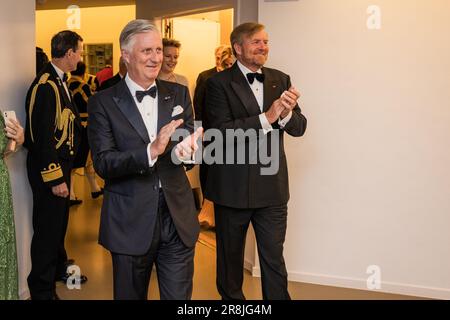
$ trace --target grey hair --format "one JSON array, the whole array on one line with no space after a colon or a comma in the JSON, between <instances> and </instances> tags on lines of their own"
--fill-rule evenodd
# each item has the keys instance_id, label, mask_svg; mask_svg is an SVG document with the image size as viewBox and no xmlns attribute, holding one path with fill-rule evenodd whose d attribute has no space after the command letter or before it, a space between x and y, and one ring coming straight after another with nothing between
<instances>
[{"instance_id":1,"label":"grey hair","mask_svg":"<svg viewBox=\"0 0 450 320\"><path fill-rule=\"evenodd\" d=\"M153 31L154 32L159 32L158 28L148 20L142 19L136 19L131 21L125 26L121 32L119 40L120 42L120 48L126 50L130 50L132 47L134 42L133 40L135 35L141 33Z\"/></svg>"}]
</instances>

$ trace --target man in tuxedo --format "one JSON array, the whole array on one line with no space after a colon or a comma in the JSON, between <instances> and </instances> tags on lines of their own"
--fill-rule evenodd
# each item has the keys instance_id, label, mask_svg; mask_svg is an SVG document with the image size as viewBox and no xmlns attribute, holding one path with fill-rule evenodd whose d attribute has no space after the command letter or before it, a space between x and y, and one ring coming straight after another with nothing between
<instances>
[{"instance_id":1,"label":"man in tuxedo","mask_svg":"<svg viewBox=\"0 0 450 320\"><path fill-rule=\"evenodd\" d=\"M31 256L32 268L27 280L32 300L47 299L57 299L55 288L55 280L66 280L67 255L64 246L64 240L68 223L70 174L80 141L81 131L80 117L69 93L66 81L66 73L75 70L83 52L82 39L77 33L70 31L61 31L51 39L51 52L52 60L45 65L39 73L28 91L26 99L26 129L24 146L28 149L27 162L27 172L33 195L33 228L34 232L31 245ZM82 276L81 283L88 279Z\"/></svg>"},{"instance_id":2,"label":"man in tuxedo","mask_svg":"<svg viewBox=\"0 0 450 320\"><path fill-rule=\"evenodd\" d=\"M148 21L139 19L129 22L121 32L120 43L122 56L127 66L127 75L116 85L93 96L88 102L89 117L88 134L95 170L105 180L104 197L100 221L99 243L111 252L113 265L114 299L146 299L152 267L156 264L161 299L191 299L192 288L194 248L199 234L199 229L193 195L182 164L172 160L172 150L177 159L188 160L197 148L196 140L201 134L202 127L193 132L193 113L188 89L179 84L156 80L162 63L162 38L157 28ZM181 143L170 140L177 127L186 129L186 137Z\"/></svg>"},{"instance_id":3,"label":"man in tuxedo","mask_svg":"<svg viewBox=\"0 0 450 320\"><path fill-rule=\"evenodd\" d=\"M245 23L236 27L231 34L231 43L237 62L229 69L223 71L210 78L207 83L206 106L208 128L218 129L224 133L227 129L233 132L257 130L260 134L257 145L266 144L272 159L278 161L278 171L274 174L265 175L262 160L252 164L247 160L246 164L227 163L223 164L215 163L210 166L206 185L206 197L215 203L217 251L217 288L223 299L246 299L242 291L244 250L247 229L251 221L255 232L261 268L263 299L290 299L287 287L287 273L283 255L283 248L287 224L287 204L289 196L287 164L283 145L284 133L297 137L302 136L306 128L306 120L297 103L300 94L291 84L289 76L277 70L264 67L268 54L268 37L263 25L255 23ZM235 155L243 143L248 148L250 142L244 139L242 141L228 143L224 149L225 156L229 151L228 147L232 147ZM274 142L279 148L272 148Z\"/></svg>"}]
</instances>

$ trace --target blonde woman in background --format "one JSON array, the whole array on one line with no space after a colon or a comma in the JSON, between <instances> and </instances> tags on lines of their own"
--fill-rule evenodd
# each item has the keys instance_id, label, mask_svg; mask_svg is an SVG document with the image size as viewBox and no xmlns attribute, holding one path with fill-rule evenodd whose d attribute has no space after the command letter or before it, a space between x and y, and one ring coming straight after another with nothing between
<instances>
[{"instance_id":1,"label":"blonde woman in background","mask_svg":"<svg viewBox=\"0 0 450 320\"><path fill-rule=\"evenodd\" d=\"M159 71L158 79L176 83L189 87L188 79L183 75L177 74L174 71L177 65L180 51L181 43L174 39L163 38L163 60L160 72Z\"/></svg>"},{"instance_id":2,"label":"blonde woman in background","mask_svg":"<svg viewBox=\"0 0 450 320\"><path fill-rule=\"evenodd\" d=\"M235 63L236 59L233 54L232 51L231 47L228 46L224 48L221 54L220 61L220 71L222 71L226 69L231 68L234 63Z\"/></svg>"}]
</instances>

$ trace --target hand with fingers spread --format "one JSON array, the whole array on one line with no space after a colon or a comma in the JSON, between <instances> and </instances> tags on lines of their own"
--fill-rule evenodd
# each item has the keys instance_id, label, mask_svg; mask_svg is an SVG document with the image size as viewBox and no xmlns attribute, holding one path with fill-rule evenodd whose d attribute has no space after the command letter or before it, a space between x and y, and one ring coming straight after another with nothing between
<instances>
[{"instance_id":1,"label":"hand with fingers spread","mask_svg":"<svg viewBox=\"0 0 450 320\"><path fill-rule=\"evenodd\" d=\"M170 140L172 135L179 126L183 123L183 119L179 119L177 120L173 120L169 123L163 127L162 127L157 136L155 140L151 143L150 147L151 159L154 159L160 155L164 152Z\"/></svg>"},{"instance_id":2,"label":"hand with fingers spread","mask_svg":"<svg viewBox=\"0 0 450 320\"><path fill-rule=\"evenodd\" d=\"M6 136L9 138L14 140L19 145L23 144L24 140L24 130L23 128L17 120L13 119L9 119L6 123L5 128Z\"/></svg>"},{"instance_id":3,"label":"hand with fingers spread","mask_svg":"<svg viewBox=\"0 0 450 320\"><path fill-rule=\"evenodd\" d=\"M203 128L199 127L194 133L184 138L182 142L178 143L175 149L175 154L178 158L179 160L184 161L192 160L192 156L198 149L199 148L198 143L198 138L202 136L203 132Z\"/></svg>"},{"instance_id":4,"label":"hand with fingers spread","mask_svg":"<svg viewBox=\"0 0 450 320\"><path fill-rule=\"evenodd\" d=\"M66 183L65 182L58 185L52 187L52 193L56 196L60 197L65 198L69 196L69 191Z\"/></svg>"},{"instance_id":5,"label":"hand with fingers spread","mask_svg":"<svg viewBox=\"0 0 450 320\"><path fill-rule=\"evenodd\" d=\"M297 100L299 99L300 95L300 93L295 87L291 86L288 90L284 91L280 98L281 102L282 106L283 104L284 109L281 114L282 118L286 117L294 108L297 104Z\"/></svg>"}]
</instances>

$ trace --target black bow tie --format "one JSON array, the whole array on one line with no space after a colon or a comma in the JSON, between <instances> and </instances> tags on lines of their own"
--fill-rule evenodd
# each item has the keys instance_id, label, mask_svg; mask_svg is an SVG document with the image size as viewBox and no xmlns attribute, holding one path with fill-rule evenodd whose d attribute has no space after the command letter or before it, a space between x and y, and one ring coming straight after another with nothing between
<instances>
[{"instance_id":1,"label":"black bow tie","mask_svg":"<svg viewBox=\"0 0 450 320\"><path fill-rule=\"evenodd\" d=\"M140 101L141 103L143 99L146 95L150 95L153 98L157 97L156 96L157 90L156 86L152 86L149 90L145 91L136 91L136 98L140 104Z\"/></svg>"},{"instance_id":2,"label":"black bow tie","mask_svg":"<svg viewBox=\"0 0 450 320\"><path fill-rule=\"evenodd\" d=\"M247 78L250 84L254 84L253 83L255 79L259 81L260 82L264 82L265 76L263 73L247 73Z\"/></svg>"},{"instance_id":3,"label":"black bow tie","mask_svg":"<svg viewBox=\"0 0 450 320\"><path fill-rule=\"evenodd\" d=\"M68 77L67 73L65 73L64 72L63 77L62 81L64 82L67 82L68 78Z\"/></svg>"}]
</instances>

